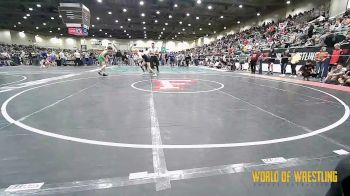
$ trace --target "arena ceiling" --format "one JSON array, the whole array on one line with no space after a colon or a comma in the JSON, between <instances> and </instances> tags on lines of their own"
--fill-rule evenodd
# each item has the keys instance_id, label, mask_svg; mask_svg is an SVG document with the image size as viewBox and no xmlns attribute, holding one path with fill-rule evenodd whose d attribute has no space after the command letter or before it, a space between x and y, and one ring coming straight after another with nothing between
<instances>
[{"instance_id":1,"label":"arena ceiling","mask_svg":"<svg viewBox=\"0 0 350 196\"><path fill-rule=\"evenodd\" d=\"M79 0L33 0L0 0L0 28L4 29L9 29L44 35L61 36L67 36L67 30L58 14L58 5L62 2L81 2L89 8L91 13L91 25L89 32L89 37L111 37L119 39L140 39L144 38L151 39L166 39L187 40L214 34L232 26L239 25L238 22L243 22L249 19L256 18L258 13L263 15L275 10L290 6L286 4L286 0L202 0L199 5L196 0ZM292 0L291 4L295 3L303 0ZM140 1L144 4L140 6Z\"/></svg>"}]
</instances>

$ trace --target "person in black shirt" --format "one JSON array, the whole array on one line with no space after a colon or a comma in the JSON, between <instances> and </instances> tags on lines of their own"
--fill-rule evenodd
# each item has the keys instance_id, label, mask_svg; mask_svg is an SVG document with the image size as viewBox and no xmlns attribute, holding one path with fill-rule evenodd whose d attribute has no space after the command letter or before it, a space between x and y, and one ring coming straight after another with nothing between
<instances>
[{"instance_id":1,"label":"person in black shirt","mask_svg":"<svg viewBox=\"0 0 350 196\"><path fill-rule=\"evenodd\" d=\"M350 195L350 185L349 187L350 181L350 155L348 155L338 163L335 169L337 171L338 181L336 182L331 183L330 189L329 190L326 195L327 196L346 196Z\"/></svg>"},{"instance_id":2,"label":"person in black shirt","mask_svg":"<svg viewBox=\"0 0 350 196\"><path fill-rule=\"evenodd\" d=\"M289 52L289 50L287 50L282 54L281 63L281 76L284 77L286 73L286 68L288 64L289 60L291 56Z\"/></svg>"},{"instance_id":3,"label":"person in black shirt","mask_svg":"<svg viewBox=\"0 0 350 196\"><path fill-rule=\"evenodd\" d=\"M275 52L274 49L271 49L271 51L269 55L268 64L268 73L266 74L270 75L269 74L273 75L273 68L275 61L276 57L277 57Z\"/></svg>"},{"instance_id":4,"label":"person in black shirt","mask_svg":"<svg viewBox=\"0 0 350 196\"><path fill-rule=\"evenodd\" d=\"M118 50L115 55L116 59L116 64L119 64L122 60L122 54L120 50Z\"/></svg>"},{"instance_id":5,"label":"person in black shirt","mask_svg":"<svg viewBox=\"0 0 350 196\"><path fill-rule=\"evenodd\" d=\"M185 58L186 66L189 67L189 64L191 60L191 57L188 53Z\"/></svg>"},{"instance_id":6,"label":"person in black shirt","mask_svg":"<svg viewBox=\"0 0 350 196\"><path fill-rule=\"evenodd\" d=\"M32 65L33 63L33 58L31 50L28 55L29 61L29 65Z\"/></svg>"}]
</instances>

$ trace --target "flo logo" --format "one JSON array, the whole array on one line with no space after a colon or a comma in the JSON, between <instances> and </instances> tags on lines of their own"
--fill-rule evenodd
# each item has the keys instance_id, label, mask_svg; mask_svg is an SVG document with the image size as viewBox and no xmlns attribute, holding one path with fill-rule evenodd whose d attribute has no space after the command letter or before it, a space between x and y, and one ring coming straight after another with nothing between
<instances>
[{"instance_id":1,"label":"flo logo","mask_svg":"<svg viewBox=\"0 0 350 196\"><path fill-rule=\"evenodd\" d=\"M191 80L152 80L153 84L154 84L153 89L153 90L158 91L163 91L182 90L186 87L192 84L194 82Z\"/></svg>"}]
</instances>

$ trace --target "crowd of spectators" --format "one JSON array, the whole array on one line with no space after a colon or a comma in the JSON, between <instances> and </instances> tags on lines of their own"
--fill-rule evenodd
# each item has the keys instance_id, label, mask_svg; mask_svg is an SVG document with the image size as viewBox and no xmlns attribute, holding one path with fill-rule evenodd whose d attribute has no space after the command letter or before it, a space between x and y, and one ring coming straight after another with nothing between
<instances>
[{"instance_id":1,"label":"crowd of spectators","mask_svg":"<svg viewBox=\"0 0 350 196\"><path fill-rule=\"evenodd\" d=\"M290 16L285 19L278 21L273 21L269 23L264 23L260 26L253 27L249 29L236 33L228 35L220 39L208 44L188 50L187 51L195 54L207 56L208 55L218 55L226 52L230 53L238 51L243 51L248 52L255 48L263 49L272 48L306 47L311 46L323 46L332 47L337 43L341 43L348 42L350 39L349 28L350 30L350 21L349 12L346 12L343 16L336 18L328 18L328 12L314 9L294 16Z\"/></svg>"},{"instance_id":2,"label":"crowd of spectators","mask_svg":"<svg viewBox=\"0 0 350 196\"><path fill-rule=\"evenodd\" d=\"M273 74L273 64L278 63L281 67L281 76L286 77L286 67L291 65L291 77L297 77L298 74L308 81L310 77L318 78L321 82L338 84L349 85L349 56L341 46L349 46L350 40L350 11L345 12L344 14L334 18L328 18L328 11L320 11L320 9L314 9L309 11L277 21L263 24L237 33L231 34L205 45L180 52L175 55L185 55L190 54L193 59L197 59L198 64L216 68L222 68L234 70L238 69L242 70L244 64L249 64L248 69L251 73L255 74L257 65L259 68L258 73L262 75L262 63L268 63L268 74ZM298 71L296 67L302 60L301 54L294 49L311 48L321 48L320 52L317 52L315 56L309 59L303 59L302 67ZM275 50L283 51L277 56ZM336 75L332 77L336 69ZM341 65L342 71L338 69Z\"/></svg>"}]
</instances>

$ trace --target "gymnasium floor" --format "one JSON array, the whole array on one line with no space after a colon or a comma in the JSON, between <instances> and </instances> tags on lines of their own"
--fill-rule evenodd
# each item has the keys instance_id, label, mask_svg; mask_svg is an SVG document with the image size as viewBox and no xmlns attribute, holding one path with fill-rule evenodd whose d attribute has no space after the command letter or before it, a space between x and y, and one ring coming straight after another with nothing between
<instances>
[{"instance_id":1,"label":"gymnasium floor","mask_svg":"<svg viewBox=\"0 0 350 196\"><path fill-rule=\"evenodd\" d=\"M313 83L290 80L284 81L276 77L252 76L245 73L221 72L198 67L182 68L161 67L161 74L156 78L151 78L136 67L110 67L108 77L99 77L96 72L96 67L57 67L48 69L26 66L0 68L0 101L1 106L0 129L0 195L77 195L81 196L110 195L136 196L145 195L189 196L276 195L321 196L327 192L330 184L253 184L250 171L258 170L333 170L337 163L345 156L333 151L338 150L350 151L350 123L349 116L350 92L345 89L333 89ZM40 188L29 188L10 192L7 188L12 185L39 183Z\"/></svg>"}]
</instances>

